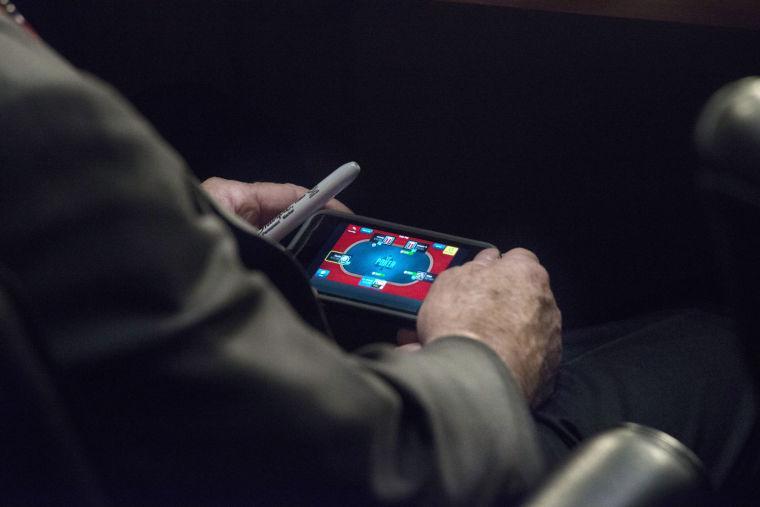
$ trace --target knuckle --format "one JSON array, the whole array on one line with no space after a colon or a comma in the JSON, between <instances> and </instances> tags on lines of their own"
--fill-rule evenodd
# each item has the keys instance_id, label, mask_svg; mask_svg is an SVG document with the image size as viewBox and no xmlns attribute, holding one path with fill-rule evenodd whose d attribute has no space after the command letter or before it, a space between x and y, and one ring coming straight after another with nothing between
<instances>
[{"instance_id":1,"label":"knuckle","mask_svg":"<svg viewBox=\"0 0 760 507\"><path fill-rule=\"evenodd\" d=\"M536 262L521 262L515 266L519 273L529 281L543 286L548 286L549 282L549 275L546 269L540 264Z\"/></svg>"},{"instance_id":2,"label":"knuckle","mask_svg":"<svg viewBox=\"0 0 760 507\"><path fill-rule=\"evenodd\" d=\"M504 256L510 256L527 258L531 259L536 262L540 262L536 254L530 250L521 247L517 247L508 251Z\"/></svg>"},{"instance_id":3,"label":"knuckle","mask_svg":"<svg viewBox=\"0 0 760 507\"><path fill-rule=\"evenodd\" d=\"M549 279L549 275L547 270L543 266L539 264L534 264L531 269L533 276L539 281L548 283Z\"/></svg>"},{"instance_id":4,"label":"knuckle","mask_svg":"<svg viewBox=\"0 0 760 507\"><path fill-rule=\"evenodd\" d=\"M201 183L201 187L208 188L217 187L223 183L224 179L221 178L216 176L211 176L213 177L208 178Z\"/></svg>"}]
</instances>

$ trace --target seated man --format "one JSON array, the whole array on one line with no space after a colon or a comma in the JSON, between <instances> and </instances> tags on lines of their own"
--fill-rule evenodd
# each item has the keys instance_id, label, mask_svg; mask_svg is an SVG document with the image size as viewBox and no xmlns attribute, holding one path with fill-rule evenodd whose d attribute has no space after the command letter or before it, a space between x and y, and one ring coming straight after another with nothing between
<instances>
[{"instance_id":1,"label":"seated man","mask_svg":"<svg viewBox=\"0 0 760 507\"><path fill-rule=\"evenodd\" d=\"M41 353L49 359L69 410L110 499L122 505L180 504L427 503L487 503L515 497L534 485L546 467L583 438L626 419L667 430L690 446L706 461L717 485L730 474L757 414L748 375L730 335L719 321L699 313L608 328L568 342L566 364L560 368L560 315L550 289L548 275L532 252L485 250L471 262L439 276L419 314L414 347L375 346L347 355L319 331L307 282L271 265L289 263L276 245L252 237L254 271L243 267L229 226L220 220L176 153L110 88L72 68L46 47L0 15L0 146L2 227L0 261L24 299L28 317L38 323ZM212 179L204 187L219 203L258 225L304 191L289 185L249 184Z\"/></svg>"}]
</instances>

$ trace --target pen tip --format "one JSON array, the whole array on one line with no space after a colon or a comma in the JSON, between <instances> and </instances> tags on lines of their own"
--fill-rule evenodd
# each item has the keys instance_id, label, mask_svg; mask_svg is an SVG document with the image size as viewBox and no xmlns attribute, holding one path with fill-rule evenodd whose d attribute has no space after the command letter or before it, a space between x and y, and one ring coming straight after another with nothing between
<instances>
[{"instance_id":1,"label":"pen tip","mask_svg":"<svg viewBox=\"0 0 760 507\"><path fill-rule=\"evenodd\" d=\"M355 170L358 173L361 169L359 165L354 160L343 165L342 167L346 167L344 168L349 169Z\"/></svg>"}]
</instances>

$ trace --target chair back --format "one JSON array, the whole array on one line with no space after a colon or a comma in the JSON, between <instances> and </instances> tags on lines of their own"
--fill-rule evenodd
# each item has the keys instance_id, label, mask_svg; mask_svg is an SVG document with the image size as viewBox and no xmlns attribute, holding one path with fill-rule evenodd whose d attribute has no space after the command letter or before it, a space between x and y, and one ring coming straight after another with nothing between
<instances>
[{"instance_id":1,"label":"chair back","mask_svg":"<svg viewBox=\"0 0 760 507\"><path fill-rule=\"evenodd\" d=\"M756 379L760 382L760 77L748 77L724 86L711 97L701 114L696 127L695 140L703 165L698 177L698 187L707 207L718 255L723 269L728 302L733 310L750 360L753 362Z\"/></svg>"}]
</instances>

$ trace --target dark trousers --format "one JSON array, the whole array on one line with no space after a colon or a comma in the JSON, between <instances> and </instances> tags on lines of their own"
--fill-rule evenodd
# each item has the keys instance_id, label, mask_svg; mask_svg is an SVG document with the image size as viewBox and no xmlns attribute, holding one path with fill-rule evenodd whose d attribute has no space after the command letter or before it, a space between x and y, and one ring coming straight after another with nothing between
<instances>
[{"instance_id":1,"label":"dark trousers","mask_svg":"<svg viewBox=\"0 0 760 507\"><path fill-rule=\"evenodd\" d=\"M756 472L759 450L752 448L751 439L756 438L759 400L746 359L728 321L701 311L687 311L658 315L567 333L564 340L564 354L554 395L535 412L539 434L550 464L557 464L582 440L627 420L661 430L677 438L696 453L705 464L711 481L716 488L747 484L747 476Z\"/></svg>"}]
</instances>

